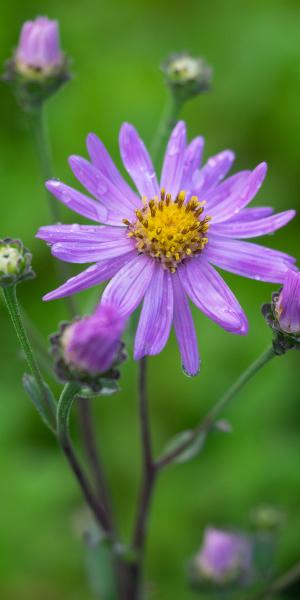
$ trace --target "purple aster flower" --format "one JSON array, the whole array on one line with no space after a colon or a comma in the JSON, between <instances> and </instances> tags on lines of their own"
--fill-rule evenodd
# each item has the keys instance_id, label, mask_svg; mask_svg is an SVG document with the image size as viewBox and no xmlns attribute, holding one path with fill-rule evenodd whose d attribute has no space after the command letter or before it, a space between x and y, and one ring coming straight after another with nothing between
<instances>
[{"instance_id":1,"label":"purple aster flower","mask_svg":"<svg viewBox=\"0 0 300 600\"><path fill-rule=\"evenodd\" d=\"M87 143L90 161L78 156L71 156L69 161L73 173L94 199L56 180L47 181L46 186L53 195L76 212L103 225L57 225L41 228L37 236L51 245L53 255L62 260L77 263L96 263L43 298L49 300L70 295L110 279L102 298L102 303L112 302L118 305L124 317L130 315L143 300L143 304L135 340L134 357L139 360L143 355L160 353L166 343L173 323L185 372L193 376L198 372L200 362L195 331L189 305L189 299L203 312L227 331L244 336L247 332L247 319L239 303L214 266L244 276L268 282L283 282L287 268L293 268L294 259L284 253L241 240L270 233L286 224L296 214L291 209L273 216L271 208L246 208L261 186L266 173L266 164L262 163L252 171L242 171L224 180L235 158L231 151L224 151L211 158L201 167L203 140L200 136L187 145L185 123L179 122L171 134L166 151L159 185L149 154L134 127L128 124L122 126L120 134L120 148L124 166L136 185L136 193L122 177L102 143L93 133L88 136Z\"/></svg>"},{"instance_id":2,"label":"purple aster flower","mask_svg":"<svg viewBox=\"0 0 300 600\"><path fill-rule=\"evenodd\" d=\"M222 584L231 583L235 581L246 582L251 574L252 570L253 545L249 538L243 535L212 528L208 528L205 532L203 545L199 553L194 560L193 567L196 576L216 584Z\"/></svg>"},{"instance_id":3,"label":"purple aster flower","mask_svg":"<svg viewBox=\"0 0 300 600\"><path fill-rule=\"evenodd\" d=\"M60 66L63 60L63 56L60 49L58 24L56 20L51 20L46 17L38 17L33 21L28 21L24 23L22 28L19 43L15 55L16 64L20 71L26 71L30 69L41 71L48 71Z\"/></svg>"},{"instance_id":4,"label":"purple aster flower","mask_svg":"<svg viewBox=\"0 0 300 600\"><path fill-rule=\"evenodd\" d=\"M288 270L285 277L283 287L278 296L275 302L275 313L281 330L289 334L300 334L300 272L296 272L292 270Z\"/></svg>"},{"instance_id":5,"label":"purple aster flower","mask_svg":"<svg viewBox=\"0 0 300 600\"><path fill-rule=\"evenodd\" d=\"M125 324L125 319L120 313L117 307L108 304L104 306L100 305L91 316L83 318L68 325L63 332L60 341L65 362L70 366L88 373L94 375L105 372L112 367L120 346L120 340Z\"/></svg>"}]
</instances>

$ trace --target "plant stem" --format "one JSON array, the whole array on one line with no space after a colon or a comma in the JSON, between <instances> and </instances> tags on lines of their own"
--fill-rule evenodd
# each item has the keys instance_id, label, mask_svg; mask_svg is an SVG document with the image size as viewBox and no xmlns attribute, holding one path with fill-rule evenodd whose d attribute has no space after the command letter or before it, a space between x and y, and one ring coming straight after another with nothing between
<instances>
[{"instance_id":1,"label":"plant stem","mask_svg":"<svg viewBox=\"0 0 300 600\"><path fill-rule=\"evenodd\" d=\"M77 383L70 383L65 385L58 404L57 415L57 438L59 443L78 482L86 501L100 526L110 537L111 535L111 528L106 513L102 504L98 501L93 492L74 451L69 432L69 421L72 404L76 395L80 388Z\"/></svg>"},{"instance_id":2,"label":"plant stem","mask_svg":"<svg viewBox=\"0 0 300 600\"><path fill-rule=\"evenodd\" d=\"M85 452L89 462L96 484L98 497L103 506L106 513L107 519L109 521L111 530L114 530L111 504L107 489L106 483L100 458L98 449L95 442L95 434L93 426L93 421L89 399L82 397L78 397L80 421Z\"/></svg>"},{"instance_id":3,"label":"plant stem","mask_svg":"<svg viewBox=\"0 0 300 600\"><path fill-rule=\"evenodd\" d=\"M156 476L156 471L155 464L153 460L151 438L150 426L148 410L147 385L147 358L145 357L140 360L139 365L138 398L141 446L142 448L142 480L138 504L137 514L134 529L132 545L137 554L136 560L131 570L133 585L131 592L131 596L132 600L138 600L139 597L143 564L143 557L146 539L147 523L152 494Z\"/></svg>"},{"instance_id":4,"label":"plant stem","mask_svg":"<svg viewBox=\"0 0 300 600\"><path fill-rule=\"evenodd\" d=\"M176 458L185 450L190 446L200 433L208 433L213 427L218 416L236 395L254 375L273 358L277 355L273 351L273 346L270 346L246 369L230 387L207 415L193 431L191 437L173 450L162 456L156 463L158 469L161 469L173 463Z\"/></svg>"},{"instance_id":5,"label":"plant stem","mask_svg":"<svg viewBox=\"0 0 300 600\"><path fill-rule=\"evenodd\" d=\"M161 158L161 154L162 150L166 143L171 131L175 125L180 112L183 105L184 101L180 99L175 97L172 93L170 93L167 101L158 127L151 146L151 154L153 162L156 167L159 162Z\"/></svg>"},{"instance_id":6,"label":"plant stem","mask_svg":"<svg viewBox=\"0 0 300 600\"><path fill-rule=\"evenodd\" d=\"M281 575L276 579L264 590L257 595L253 597L253 595L250 600L270 600L274 595L280 594L290 586L296 582L300 579L300 562L298 562L285 573Z\"/></svg>"},{"instance_id":7,"label":"plant stem","mask_svg":"<svg viewBox=\"0 0 300 600\"><path fill-rule=\"evenodd\" d=\"M37 385L40 392L40 396L52 425L55 426L55 415L53 412L53 408L50 402L43 378L41 374L40 369L34 354L25 328L23 322L18 302L16 290L16 285L8 287L4 287L3 292L7 307L17 335L22 349L24 353L30 370L35 379Z\"/></svg>"}]
</instances>

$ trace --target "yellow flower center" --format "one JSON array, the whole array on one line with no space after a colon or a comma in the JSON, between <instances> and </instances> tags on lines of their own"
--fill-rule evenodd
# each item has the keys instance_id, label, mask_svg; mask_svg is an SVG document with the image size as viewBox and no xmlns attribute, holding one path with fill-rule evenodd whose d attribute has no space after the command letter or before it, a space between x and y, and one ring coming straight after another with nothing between
<instances>
[{"instance_id":1,"label":"yellow flower center","mask_svg":"<svg viewBox=\"0 0 300 600\"><path fill-rule=\"evenodd\" d=\"M136 248L140 253L144 253L158 260L164 268L173 273L176 272L177 267L184 259L200 253L208 242L206 235L211 217L207 216L201 221L201 216L204 210L204 202L199 202L198 197L192 196L189 201L185 202L185 192L181 191L174 200L170 194L166 194L162 188L160 199L156 197L148 201L147 198L142 197L143 208L135 211L137 220L133 222L123 218L124 223L128 226L128 237L136 239Z\"/></svg>"}]
</instances>

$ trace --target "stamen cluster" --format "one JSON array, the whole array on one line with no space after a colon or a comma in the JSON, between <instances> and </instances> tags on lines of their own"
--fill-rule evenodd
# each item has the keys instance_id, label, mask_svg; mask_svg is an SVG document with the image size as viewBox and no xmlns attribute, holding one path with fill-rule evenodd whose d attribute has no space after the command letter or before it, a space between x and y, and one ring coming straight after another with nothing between
<instances>
[{"instance_id":1,"label":"stamen cluster","mask_svg":"<svg viewBox=\"0 0 300 600\"><path fill-rule=\"evenodd\" d=\"M184 259L200 253L208 242L206 235L211 217L207 216L202 220L200 218L204 210L204 202L200 202L197 196L192 196L187 203L185 191L181 191L173 201L171 194L166 193L162 188L160 198L155 197L149 201L144 196L142 200L144 207L135 211L137 219L133 224L127 219L122 220L129 228L128 237L136 239L136 248L140 253L144 253L160 261L163 267L172 273L176 272L177 267Z\"/></svg>"}]
</instances>

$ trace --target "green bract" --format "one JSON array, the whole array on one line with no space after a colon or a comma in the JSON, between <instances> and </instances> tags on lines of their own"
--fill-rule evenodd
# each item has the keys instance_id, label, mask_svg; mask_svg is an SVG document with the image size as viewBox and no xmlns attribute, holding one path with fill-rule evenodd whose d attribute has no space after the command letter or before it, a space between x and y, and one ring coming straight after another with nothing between
<instances>
[{"instance_id":1,"label":"green bract","mask_svg":"<svg viewBox=\"0 0 300 600\"><path fill-rule=\"evenodd\" d=\"M0 287L8 287L16 284L23 280L33 278L35 275L31 266L32 255L24 246L20 240L16 240L9 238L0 239Z\"/></svg>"}]
</instances>

